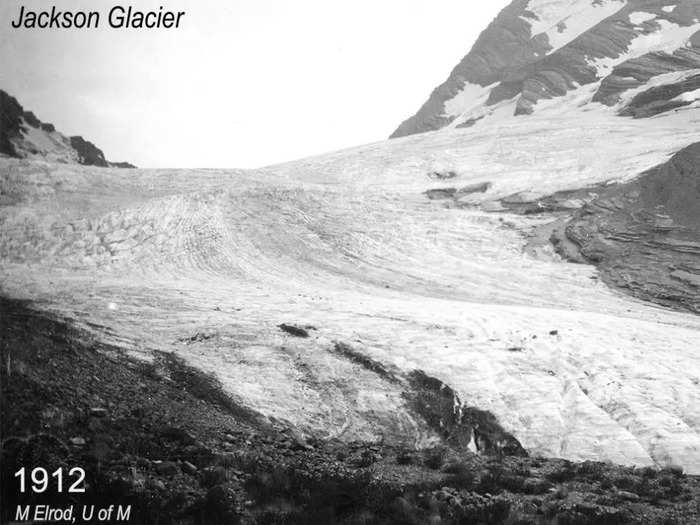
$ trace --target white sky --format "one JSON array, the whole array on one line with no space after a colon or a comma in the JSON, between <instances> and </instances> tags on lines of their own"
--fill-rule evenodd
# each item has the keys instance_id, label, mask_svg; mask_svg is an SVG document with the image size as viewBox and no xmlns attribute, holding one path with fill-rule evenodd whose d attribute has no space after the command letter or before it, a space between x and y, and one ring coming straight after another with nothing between
<instances>
[{"instance_id":1,"label":"white sky","mask_svg":"<svg viewBox=\"0 0 700 525\"><path fill-rule=\"evenodd\" d=\"M169 0L142 0L130 3L142 9L163 7L187 11L179 30L117 30L108 28L106 16L117 0L0 0L0 86L18 99L23 106L67 135L80 134L104 150L108 160L133 162L141 167L255 167L384 139L425 101L432 89L442 82L508 0ZM21 4L30 9L50 8L99 10L102 14L100 30L68 30L12 29L10 21L16 19Z\"/></svg>"}]
</instances>

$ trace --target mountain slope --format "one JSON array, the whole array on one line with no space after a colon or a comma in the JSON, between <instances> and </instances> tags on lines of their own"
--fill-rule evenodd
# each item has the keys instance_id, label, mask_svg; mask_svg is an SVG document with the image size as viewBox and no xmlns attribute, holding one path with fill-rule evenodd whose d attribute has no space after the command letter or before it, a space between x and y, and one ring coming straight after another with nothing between
<instances>
[{"instance_id":1,"label":"mountain slope","mask_svg":"<svg viewBox=\"0 0 700 525\"><path fill-rule=\"evenodd\" d=\"M613 107L623 115L644 116L650 112L629 107L627 98L663 84L668 89L656 91L652 114L694 104L699 100L697 80L688 82L688 78L700 72L700 4L693 0L517 0L508 5L480 36L472 49L456 67L445 82L437 88L416 115L404 121L391 136L396 137L449 127L464 127L492 119L501 119L543 111L558 103L563 109L602 104Z\"/></svg>"},{"instance_id":2,"label":"mountain slope","mask_svg":"<svg viewBox=\"0 0 700 525\"><path fill-rule=\"evenodd\" d=\"M71 163L103 167L133 168L134 166L125 162L110 162L106 160L103 152L92 143L79 136L68 137L57 131L53 124L41 122L31 111L26 111L15 98L0 89L0 155L19 158L42 159L53 162Z\"/></svg>"}]
</instances>

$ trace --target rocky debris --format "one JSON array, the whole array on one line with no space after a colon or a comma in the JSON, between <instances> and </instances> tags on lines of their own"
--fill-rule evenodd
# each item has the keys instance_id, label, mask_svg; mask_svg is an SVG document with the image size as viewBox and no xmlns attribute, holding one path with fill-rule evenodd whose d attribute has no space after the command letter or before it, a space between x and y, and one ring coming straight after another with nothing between
<instances>
[{"instance_id":1,"label":"rocky debris","mask_svg":"<svg viewBox=\"0 0 700 525\"><path fill-rule=\"evenodd\" d=\"M24 110L17 100L4 91L0 90L0 154L21 158L43 158L50 161L88 165L101 167L134 168L132 164L124 162L111 163L106 160L102 151L92 143L79 136L68 137L58 132L53 124L45 123L38 119L33 112ZM29 133L30 129L43 136L42 140L36 143Z\"/></svg>"},{"instance_id":2,"label":"rocky debris","mask_svg":"<svg viewBox=\"0 0 700 525\"><path fill-rule=\"evenodd\" d=\"M216 333L202 332L199 331L188 337L180 338L179 341L187 344L198 343L206 341L216 337Z\"/></svg>"},{"instance_id":3,"label":"rocky debris","mask_svg":"<svg viewBox=\"0 0 700 525\"><path fill-rule=\"evenodd\" d=\"M413 409L425 419L429 426L441 435L447 443L453 444L466 451L471 443L481 454L501 456L527 456L526 452L519 442L499 425L494 415L489 412L464 405L455 391L441 381L418 370L409 375L409 379L412 390L406 392L405 396Z\"/></svg>"},{"instance_id":4,"label":"rocky debris","mask_svg":"<svg viewBox=\"0 0 700 525\"><path fill-rule=\"evenodd\" d=\"M283 323L277 326L283 331L293 336L303 338L309 338L309 333L307 329L298 326L285 323Z\"/></svg>"},{"instance_id":5,"label":"rocky debris","mask_svg":"<svg viewBox=\"0 0 700 525\"><path fill-rule=\"evenodd\" d=\"M453 199L457 192L457 188L441 188L439 189L431 189L424 192L427 197L431 200L436 200Z\"/></svg>"},{"instance_id":6,"label":"rocky debris","mask_svg":"<svg viewBox=\"0 0 700 525\"><path fill-rule=\"evenodd\" d=\"M637 297L663 305L693 312L700 313L700 296L697 291L700 280L700 194L700 142L678 152L667 162L650 170L631 182L602 188L598 197L577 211L564 230L565 237L575 244L584 258L598 267L605 282Z\"/></svg>"},{"instance_id":7,"label":"rocky debris","mask_svg":"<svg viewBox=\"0 0 700 525\"><path fill-rule=\"evenodd\" d=\"M333 347L333 352L359 365L365 369L392 383L397 383L401 381L395 372L389 371L385 365L363 354L348 344L341 342L336 342Z\"/></svg>"},{"instance_id":8,"label":"rocky debris","mask_svg":"<svg viewBox=\"0 0 700 525\"><path fill-rule=\"evenodd\" d=\"M291 428L282 430L282 434L289 438L285 441L285 445L289 446L293 450L313 450L314 448L298 430Z\"/></svg>"},{"instance_id":9,"label":"rocky debris","mask_svg":"<svg viewBox=\"0 0 700 525\"><path fill-rule=\"evenodd\" d=\"M103 152L92 143L84 139L80 136L72 136L70 139L71 146L77 151L80 164L90 165L102 167L108 167L108 164L104 156Z\"/></svg>"},{"instance_id":10,"label":"rocky debris","mask_svg":"<svg viewBox=\"0 0 700 525\"><path fill-rule=\"evenodd\" d=\"M90 409L90 415L94 417L102 418L107 416L107 410L104 408L98 407L94 407Z\"/></svg>"},{"instance_id":11,"label":"rocky debris","mask_svg":"<svg viewBox=\"0 0 700 525\"><path fill-rule=\"evenodd\" d=\"M642 118L649 117L675 109L693 104L700 97L684 97L685 94L689 94L700 89L700 74L689 77L683 80L659 86L649 88L634 96L631 101L622 108L619 113L622 116L631 116L635 118ZM700 69L700 49L697 53L698 59L696 66Z\"/></svg>"},{"instance_id":12,"label":"rocky debris","mask_svg":"<svg viewBox=\"0 0 700 525\"><path fill-rule=\"evenodd\" d=\"M196 445L197 442L194 436L188 431L180 427L176 426L165 426L160 432L160 436L166 439L173 441L179 442L187 446Z\"/></svg>"},{"instance_id":13,"label":"rocky debris","mask_svg":"<svg viewBox=\"0 0 700 525\"><path fill-rule=\"evenodd\" d=\"M184 389L192 396L206 403L218 406L238 419L260 425L264 425L264 419L257 413L243 406L229 395L223 391L220 381L212 374L203 371L189 366L180 358L173 354L167 353L156 353L156 359L149 369L149 373L160 380L164 377L168 378L174 384ZM189 434L185 432L180 439L190 443ZM158 370L164 370L166 374L157 374Z\"/></svg>"},{"instance_id":14,"label":"rocky debris","mask_svg":"<svg viewBox=\"0 0 700 525\"><path fill-rule=\"evenodd\" d=\"M516 455L486 456L473 454L447 440L440 446L422 450L399 448L383 443L353 443L302 436L294 429L257 425L225 408L210 391L215 385L197 388L199 373L186 374L182 362L170 366L171 383L152 374L152 365L132 361L100 345L100 353L84 334L47 314L34 313L21 302L0 299L2 374L0 403L2 436L0 482L3 523L14 518L8 514L18 504L65 504L65 499L51 494L18 496L10 477L18 465L41 464L50 469L63 465L83 465L90 488L85 503L110 502L133 505L133 524L191 523L325 523L374 524L541 523L543 518L563 523L661 523L670 518L679 523L697 523L700 479L675 470L637 469L593 462L577 463ZM450 388L420 372L413 375L423 409L454 436L462 418L474 427L475 415L467 413ZM98 399L111 410L103 417L90 417L88 400ZM478 426L488 436L497 436L486 416ZM84 446L71 446L71 437L84 440ZM92 450L99 443L106 449L98 456ZM155 366L164 366L168 356L161 356Z\"/></svg>"},{"instance_id":15,"label":"rocky debris","mask_svg":"<svg viewBox=\"0 0 700 525\"><path fill-rule=\"evenodd\" d=\"M498 201L501 205L497 211L501 211L505 210L524 215L531 215L547 213L569 213L579 209L587 203L593 201L604 187L604 185L598 185L579 189L561 191L553 194L542 196L528 192L522 192L507 196Z\"/></svg>"},{"instance_id":16,"label":"rocky debris","mask_svg":"<svg viewBox=\"0 0 700 525\"><path fill-rule=\"evenodd\" d=\"M197 467L193 464L188 461L183 461L182 466L182 470L187 474L192 475L196 475L198 471Z\"/></svg>"},{"instance_id":17,"label":"rocky debris","mask_svg":"<svg viewBox=\"0 0 700 525\"><path fill-rule=\"evenodd\" d=\"M0 89L0 153L10 156L15 157L19 155L13 143L13 139L20 134L23 109L16 99Z\"/></svg>"},{"instance_id":18,"label":"rocky debris","mask_svg":"<svg viewBox=\"0 0 700 525\"><path fill-rule=\"evenodd\" d=\"M484 193L491 187L491 183L487 182L477 183L465 186L461 188L443 188L429 189L423 193L431 200L445 200L450 199L457 201L463 197L475 193Z\"/></svg>"},{"instance_id":19,"label":"rocky debris","mask_svg":"<svg viewBox=\"0 0 700 525\"><path fill-rule=\"evenodd\" d=\"M154 463L156 472L161 475L167 477L171 477L177 475L180 471L178 464L174 462L170 461L158 461Z\"/></svg>"},{"instance_id":20,"label":"rocky debris","mask_svg":"<svg viewBox=\"0 0 700 525\"><path fill-rule=\"evenodd\" d=\"M224 467L220 466L211 466L203 469L201 473L201 482L204 487L211 487L225 483L227 480L227 471Z\"/></svg>"},{"instance_id":21,"label":"rocky debris","mask_svg":"<svg viewBox=\"0 0 700 525\"><path fill-rule=\"evenodd\" d=\"M433 171L427 174L429 178L435 180L439 180L452 179L457 177L459 175L455 171L449 170L443 171Z\"/></svg>"}]
</instances>

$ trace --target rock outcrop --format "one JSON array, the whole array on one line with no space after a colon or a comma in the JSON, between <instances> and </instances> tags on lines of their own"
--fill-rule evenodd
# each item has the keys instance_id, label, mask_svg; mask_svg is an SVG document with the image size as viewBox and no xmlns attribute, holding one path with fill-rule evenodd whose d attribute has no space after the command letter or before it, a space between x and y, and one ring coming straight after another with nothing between
<instances>
[{"instance_id":1,"label":"rock outcrop","mask_svg":"<svg viewBox=\"0 0 700 525\"><path fill-rule=\"evenodd\" d=\"M23 113L23 109L16 99L10 96L5 92L0 89L0 152L10 156L17 156L17 152L13 143L12 139L20 134L21 129L20 127Z\"/></svg>"},{"instance_id":2,"label":"rock outcrop","mask_svg":"<svg viewBox=\"0 0 700 525\"><path fill-rule=\"evenodd\" d=\"M97 146L80 136L69 137L57 131L53 124L42 122L32 111L26 111L16 99L4 91L0 89L0 155L18 158L44 159L53 162L88 165L102 167L135 168L129 162L111 162L107 161L103 152Z\"/></svg>"},{"instance_id":3,"label":"rock outcrop","mask_svg":"<svg viewBox=\"0 0 700 525\"><path fill-rule=\"evenodd\" d=\"M80 136L71 136L70 141L71 145L79 155L79 162L82 164L104 167L108 167L108 163L105 158L103 152L91 142L87 141Z\"/></svg>"},{"instance_id":4,"label":"rock outcrop","mask_svg":"<svg viewBox=\"0 0 700 525\"><path fill-rule=\"evenodd\" d=\"M700 205L700 142L679 151L667 162L656 167L629 183L611 186L601 191L599 196L576 213L566 229L566 236L579 246L584 257L598 266L604 279L610 284L644 300L700 313Z\"/></svg>"},{"instance_id":5,"label":"rock outcrop","mask_svg":"<svg viewBox=\"0 0 700 525\"><path fill-rule=\"evenodd\" d=\"M391 137L397 137L448 127L469 127L484 121L541 112L557 102L573 108L598 103L609 106L617 106L622 115L645 116L654 112L628 110L626 95L632 96L659 83L673 83L700 68L700 4L692 0L566 0L515 0L501 12L491 25L481 34L470 52L416 114L401 124ZM667 110L692 104L699 98L688 83L675 97L686 93L682 102L668 100L654 107Z\"/></svg>"}]
</instances>

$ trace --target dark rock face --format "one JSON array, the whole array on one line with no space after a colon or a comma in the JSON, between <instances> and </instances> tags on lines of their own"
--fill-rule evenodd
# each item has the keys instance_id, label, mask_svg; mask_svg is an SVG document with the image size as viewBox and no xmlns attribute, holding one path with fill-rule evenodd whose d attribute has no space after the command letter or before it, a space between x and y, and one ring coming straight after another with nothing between
<instances>
[{"instance_id":1,"label":"dark rock face","mask_svg":"<svg viewBox=\"0 0 700 525\"><path fill-rule=\"evenodd\" d=\"M130 163L126 162L108 162L108 163L110 167L126 169L134 169L137 167L136 166Z\"/></svg>"},{"instance_id":2,"label":"dark rock face","mask_svg":"<svg viewBox=\"0 0 700 525\"><path fill-rule=\"evenodd\" d=\"M24 110L17 100L4 91L0 90L0 154L18 158L45 158L52 161L67 162L76 162L80 164L103 167L130 168L136 168L132 164L125 162L108 162L100 149L92 143L79 136L69 138L58 132L53 124L42 122L33 112ZM45 141L54 145L54 151L45 151L28 139L24 134L33 128L38 133L43 134Z\"/></svg>"},{"instance_id":3,"label":"dark rock face","mask_svg":"<svg viewBox=\"0 0 700 525\"><path fill-rule=\"evenodd\" d=\"M282 323L278 327L283 331L293 336L303 338L308 338L309 334L306 329L298 326Z\"/></svg>"},{"instance_id":4,"label":"dark rock face","mask_svg":"<svg viewBox=\"0 0 700 525\"><path fill-rule=\"evenodd\" d=\"M545 39L532 39L530 33L530 25L522 17L535 16L526 10L528 0L516 0L505 8L479 37L472 50L454 69L446 81L435 89L428 100L415 115L403 122L391 136L393 138L441 128L453 119L444 116L444 103L459 93L466 82L487 86L508 76L508 72L535 62L540 54L545 53L548 47ZM519 83L515 81L503 85L493 96L492 103L507 96L508 88L516 90Z\"/></svg>"},{"instance_id":5,"label":"dark rock face","mask_svg":"<svg viewBox=\"0 0 700 525\"><path fill-rule=\"evenodd\" d=\"M344 342L337 342L334 346L333 351L338 354L368 370L376 374L389 382L396 383L400 382L399 378L383 364L363 354Z\"/></svg>"},{"instance_id":6,"label":"dark rock face","mask_svg":"<svg viewBox=\"0 0 700 525\"><path fill-rule=\"evenodd\" d=\"M542 22L537 13L529 10L533 3L525 0L516 0L505 8L481 35L470 52L452 72L447 80L433 91L429 99L414 116L404 121L390 137L397 137L443 128L461 115L448 112L446 104L463 90L481 86L488 95L484 103L475 95L466 106L471 108L456 127L470 127L487 118L494 104L513 99L513 115L525 115L535 112L538 101L560 97L582 86L600 83L592 101L610 105L616 104L625 91L642 85L657 75L700 67L700 33L692 35L687 43L679 42L668 52L655 50L661 36L662 41L674 41L672 34L677 28L691 28L700 17L700 3L693 0L630 0L626 3L600 0L582 0L569 6L562 2L559 14L555 14L553 20L560 20L556 27L545 31L535 23ZM575 18L577 9L588 10L583 23L590 25L580 33L572 32L568 42L549 42L568 30L569 17ZM617 64L611 72L595 63L600 60ZM634 17L641 13L648 19L641 21Z\"/></svg>"},{"instance_id":7,"label":"dark rock face","mask_svg":"<svg viewBox=\"0 0 700 525\"><path fill-rule=\"evenodd\" d=\"M450 199L457 201L461 198L474 193L483 193L489 190L491 183L487 182L475 183L458 189L453 187L445 188L436 188L425 191L424 194L431 200L446 200Z\"/></svg>"},{"instance_id":8,"label":"dark rock face","mask_svg":"<svg viewBox=\"0 0 700 525\"><path fill-rule=\"evenodd\" d=\"M79 157L79 161L81 164L98 166L107 168L108 164L104 156L103 152L92 143L83 139L81 136L72 136L70 139L71 146L78 152Z\"/></svg>"},{"instance_id":9,"label":"dark rock face","mask_svg":"<svg viewBox=\"0 0 700 525\"><path fill-rule=\"evenodd\" d=\"M599 102L611 106L619 102L621 94L630 89L639 87L655 76L666 73L679 72L700 68L700 41L689 48L685 46L671 54L662 52L649 53L637 58L625 61L614 68L611 73L603 80L592 101ZM691 39L691 43L700 40L700 34Z\"/></svg>"},{"instance_id":10,"label":"dark rock face","mask_svg":"<svg viewBox=\"0 0 700 525\"><path fill-rule=\"evenodd\" d=\"M33 112L29 111L24 111L22 115L26 123L33 127L40 127L42 123L41 122L35 115Z\"/></svg>"},{"instance_id":11,"label":"dark rock face","mask_svg":"<svg viewBox=\"0 0 700 525\"><path fill-rule=\"evenodd\" d=\"M580 247L581 255L598 266L606 282L637 297L664 305L700 313L700 142L679 151L667 162L650 170L634 181L606 188L598 197L578 211L566 228L566 236Z\"/></svg>"},{"instance_id":12,"label":"dark rock face","mask_svg":"<svg viewBox=\"0 0 700 525\"><path fill-rule=\"evenodd\" d=\"M0 89L0 153L11 156L17 156L16 151L11 139L20 133L21 118L23 113L23 109L16 99Z\"/></svg>"},{"instance_id":13,"label":"dark rock face","mask_svg":"<svg viewBox=\"0 0 700 525\"><path fill-rule=\"evenodd\" d=\"M527 456L527 452L515 438L501 427L494 415L487 411L464 405L455 391L438 379L429 376L422 371L418 370L410 374L409 381L412 388L406 395L414 410L424 418L430 427L443 436L446 441L464 450L472 440L476 448L480 453L497 456Z\"/></svg>"},{"instance_id":14,"label":"dark rock face","mask_svg":"<svg viewBox=\"0 0 700 525\"><path fill-rule=\"evenodd\" d=\"M632 116L636 118L640 118L652 116L669 111L673 109L693 104L693 100L686 100L677 98L685 93L700 89L700 73L678 82L651 88L648 89L638 94L620 111L620 115L625 116Z\"/></svg>"}]
</instances>

